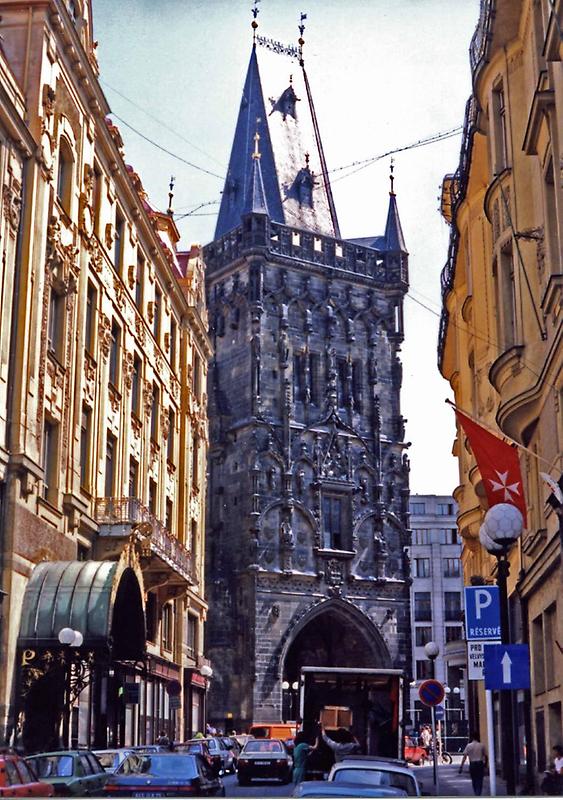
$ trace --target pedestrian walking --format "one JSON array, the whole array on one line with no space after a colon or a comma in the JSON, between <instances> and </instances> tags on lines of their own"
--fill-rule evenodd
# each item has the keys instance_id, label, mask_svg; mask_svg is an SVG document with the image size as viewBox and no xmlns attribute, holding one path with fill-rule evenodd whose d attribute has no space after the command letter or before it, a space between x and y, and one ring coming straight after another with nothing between
<instances>
[{"instance_id":1,"label":"pedestrian walking","mask_svg":"<svg viewBox=\"0 0 563 800\"><path fill-rule=\"evenodd\" d=\"M487 760L487 754L484 745L480 742L480 738L477 732L471 734L471 739L464 750L461 764L459 768L459 773L461 774L466 760L469 760L469 771L475 796L481 796L482 793L485 767Z\"/></svg>"},{"instance_id":2,"label":"pedestrian walking","mask_svg":"<svg viewBox=\"0 0 563 800\"><path fill-rule=\"evenodd\" d=\"M314 746L310 745L304 732L298 732L294 740L293 763L293 780L296 784L301 782L305 779L306 761L310 753L317 749L318 745L318 738Z\"/></svg>"},{"instance_id":3,"label":"pedestrian walking","mask_svg":"<svg viewBox=\"0 0 563 800\"><path fill-rule=\"evenodd\" d=\"M420 731L420 740L423 747L429 752L432 741L432 734L430 728L425 724Z\"/></svg>"},{"instance_id":4,"label":"pedestrian walking","mask_svg":"<svg viewBox=\"0 0 563 800\"><path fill-rule=\"evenodd\" d=\"M563 793L563 747L559 745L555 745L552 750L553 757L550 769L545 771L540 787L545 794L553 796L561 796Z\"/></svg>"},{"instance_id":5,"label":"pedestrian walking","mask_svg":"<svg viewBox=\"0 0 563 800\"><path fill-rule=\"evenodd\" d=\"M345 756L359 752L360 748L359 742L350 731L344 728L339 728L335 733L337 740L332 738L327 735L323 727L321 727L321 735L323 740L333 752L335 757L336 762L342 761Z\"/></svg>"},{"instance_id":6,"label":"pedestrian walking","mask_svg":"<svg viewBox=\"0 0 563 800\"><path fill-rule=\"evenodd\" d=\"M165 730L161 730L157 739L156 744L160 745L161 746L169 747L170 745L170 740Z\"/></svg>"}]
</instances>

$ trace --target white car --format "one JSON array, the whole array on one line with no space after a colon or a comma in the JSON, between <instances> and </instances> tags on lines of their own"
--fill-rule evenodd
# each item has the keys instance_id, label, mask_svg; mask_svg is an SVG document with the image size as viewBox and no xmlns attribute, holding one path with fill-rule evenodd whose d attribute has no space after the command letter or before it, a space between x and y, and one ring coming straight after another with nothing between
<instances>
[{"instance_id":1,"label":"white car","mask_svg":"<svg viewBox=\"0 0 563 800\"><path fill-rule=\"evenodd\" d=\"M371 756L349 756L334 764L328 776L328 782L344 783L350 785L390 787L402 790L409 796L421 796L421 788L413 773L405 763L398 760L379 758Z\"/></svg>"}]
</instances>

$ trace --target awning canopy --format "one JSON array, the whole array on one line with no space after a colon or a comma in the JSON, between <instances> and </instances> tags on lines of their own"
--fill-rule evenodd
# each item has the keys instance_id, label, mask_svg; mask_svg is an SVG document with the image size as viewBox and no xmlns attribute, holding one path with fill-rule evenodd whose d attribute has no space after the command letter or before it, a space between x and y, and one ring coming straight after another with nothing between
<instances>
[{"instance_id":1,"label":"awning canopy","mask_svg":"<svg viewBox=\"0 0 563 800\"><path fill-rule=\"evenodd\" d=\"M24 595L18 645L27 648L42 648L60 646L58 636L61 629L66 627L82 632L84 648L110 647L114 658L131 659L141 658L145 650L145 621L141 586L135 570L121 561L69 561L63 562L43 562L35 566Z\"/></svg>"}]
</instances>

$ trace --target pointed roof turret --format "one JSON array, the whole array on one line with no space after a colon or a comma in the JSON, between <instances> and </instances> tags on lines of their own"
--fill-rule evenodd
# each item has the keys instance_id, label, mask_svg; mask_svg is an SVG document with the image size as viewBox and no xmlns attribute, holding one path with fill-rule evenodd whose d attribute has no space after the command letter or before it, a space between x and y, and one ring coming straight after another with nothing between
<instances>
[{"instance_id":1,"label":"pointed roof turret","mask_svg":"<svg viewBox=\"0 0 563 800\"><path fill-rule=\"evenodd\" d=\"M259 144L260 136L257 131L254 136L255 148L252 157L252 161L250 183L246 194L245 203L243 209L243 214L261 214L269 216L268 208L261 167L261 154L259 150Z\"/></svg>"},{"instance_id":2,"label":"pointed roof turret","mask_svg":"<svg viewBox=\"0 0 563 800\"><path fill-rule=\"evenodd\" d=\"M384 238L385 242L385 249L389 251L396 252L407 253L407 251L401 226L394 189L393 160L391 160L390 173L390 184L391 188L389 193L390 199Z\"/></svg>"},{"instance_id":3,"label":"pointed roof turret","mask_svg":"<svg viewBox=\"0 0 563 800\"><path fill-rule=\"evenodd\" d=\"M272 221L324 235L338 236L338 226L310 91L303 65L296 66L293 60L298 57L298 49L257 35L254 41L242 96L223 194L214 238L219 238L240 224L241 218L261 193L264 206ZM303 202L296 187L303 178L303 165L307 163L305 154L309 154L309 170L314 179L311 183L311 202ZM258 167L252 158L255 132L259 134L261 155ZM262 173L262 190L259 183L258 173Z\"/></svg>"}]
</instances>

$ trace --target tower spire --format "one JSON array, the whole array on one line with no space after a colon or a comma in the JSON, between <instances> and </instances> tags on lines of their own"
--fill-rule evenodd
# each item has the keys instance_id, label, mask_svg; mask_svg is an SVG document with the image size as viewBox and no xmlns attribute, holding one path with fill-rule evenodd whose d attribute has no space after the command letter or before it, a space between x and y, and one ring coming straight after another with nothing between
<instances>
[{"instance_id":1,"label":"tower spire","mask_svg":"<svg viewBox=\"0 0 563 800\"><path fill-rule=\"evenodd\" d=\"M399 216L396 198L396 194L394 190L394 161L391 157L390 172L389 178L390 180L390 188L389 195L390 199L385 234L385 247L387 251L407 253L406 247Z\"/></svg>"},{"instance_id":2,"label":"tower spire","mask_svg":"<svg viewBox=\"0 0 563 800\"><path fill-rule=\"evenodd\" d=\"M251 155L252 160L251 173L245 201L243 209L243 215L248 214L260 214L269 216L269 212L264 185L261 167L261 154L259 149L260 135L257 130L262 119L256 118L256 128L254 136L254 150Z\"/></svg>"}]
</instances>

